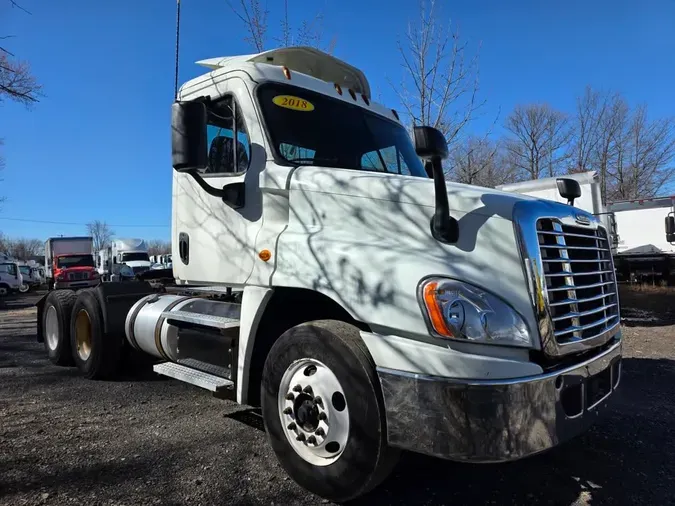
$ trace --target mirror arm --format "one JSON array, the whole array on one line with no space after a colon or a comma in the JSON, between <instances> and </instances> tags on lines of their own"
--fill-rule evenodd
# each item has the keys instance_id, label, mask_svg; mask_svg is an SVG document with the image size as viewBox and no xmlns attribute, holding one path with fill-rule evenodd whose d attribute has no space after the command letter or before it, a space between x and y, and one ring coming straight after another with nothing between
<instances>
[{"instance_id":1,"label":"mirror arm","mask_svg":"<svg viewBox=\"0 0 675 506\"><path fill-rule=\"evenodd\" d=\"M226 185L221 189L216 188L208 184L201 176L196 169L184 171L191 176L204 191L210 195L221 199L226 204L234 209L238 209L244 206L245 200L245 183L241 182L236 182Z\"/></svg>"},{"instance_id":2,"label":"mirror arm","mask_svg":"<svg viewBox=\"0 0 675 506\"><path fill-rule=\"evenodd\" d=\"M435 192L435 211L431 221L431 232L433 237L440 242L447 243L457 243L459 236L459 230L458 221L450 215L446 184L440 157L434 157L428 163L431 167L431 171L433 175Z\"/></svg>"}]
</instances>

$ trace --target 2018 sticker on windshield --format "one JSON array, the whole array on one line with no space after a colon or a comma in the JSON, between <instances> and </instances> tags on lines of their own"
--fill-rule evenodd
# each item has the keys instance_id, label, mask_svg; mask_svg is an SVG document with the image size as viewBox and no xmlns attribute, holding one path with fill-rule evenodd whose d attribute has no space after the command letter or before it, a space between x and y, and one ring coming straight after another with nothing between
<instances>
[{"instance_id":1,"label":"2018 sticker on windshield","mask_svg":"<svg viewBox=\"0 0 675 506\"><path fill-rule=\"evenodd\" d=\"M286 95L282 95L273 97L273 103L278 106L298 111L304 111L308 112L314 110L314 105L310 102L304 99L292 96Z\"/></svg>"}]
</instances>

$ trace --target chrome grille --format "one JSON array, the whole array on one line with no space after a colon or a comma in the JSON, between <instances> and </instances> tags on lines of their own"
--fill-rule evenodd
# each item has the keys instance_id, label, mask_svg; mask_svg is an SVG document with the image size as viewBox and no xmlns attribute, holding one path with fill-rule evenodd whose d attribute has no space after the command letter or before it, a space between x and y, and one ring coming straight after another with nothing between
<instances>
[{"instance_id":1,"label":"chrome grille","mask_svg":"<svg viewBox=\"0 0 675 506\"><path fill-rule=\"evenodd\" d=\"M86 272L75 272L69 273L69 280L87 280L89 277L89 273L85 271Z\"/></svg>"},{"instance_id":2,"label":"chrome grille","mask_svg":"<svg viewBox=\"0 0 675 506\"><path fill-rule=\"evenodd\" d=\"M543 269L544 285L548 298L548 304L554 338L558 345L563 345L595 338L606 333L619 323L619 310L616 286L610 247L606 231L603 227L594 228L564 224L560 220L549 218L541 218L536 224L539 247Z\"/></svg>"}]
</instances>

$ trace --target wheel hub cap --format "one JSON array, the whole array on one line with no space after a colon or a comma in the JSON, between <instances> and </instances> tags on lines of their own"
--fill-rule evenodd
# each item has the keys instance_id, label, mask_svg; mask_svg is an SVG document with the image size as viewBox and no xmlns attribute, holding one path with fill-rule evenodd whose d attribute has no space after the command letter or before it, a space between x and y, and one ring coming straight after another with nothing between
<instances>
[{"instance_id":1,"label":"wheel hub cap","mask_svg":"<svg viewBox=\"0 0 675 506\"><path fill-rule=\"evenodd\" d=\"M347 443L350 427L349 412L343 388L335 375L325 364L313 359L301 359L291 364L282 377L278 397L278 405L280 420L290 445L305 461L318 466L326 466L336 461L342 453Z\"/></svg>"}]
</instances>

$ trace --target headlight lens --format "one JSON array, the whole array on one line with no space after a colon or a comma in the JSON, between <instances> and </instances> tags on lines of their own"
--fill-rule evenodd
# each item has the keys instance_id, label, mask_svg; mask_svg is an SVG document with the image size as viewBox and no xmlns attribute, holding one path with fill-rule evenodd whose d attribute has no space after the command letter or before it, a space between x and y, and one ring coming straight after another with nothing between
<instances>
[{"instance_id":1,"label":"headlight lens","mask_svg":"<svg viewBox=\"0 0 675 506\"><path fill-rule=\"evenodd\" d=\"M527 347L532 346L532 340L525 322L515 310L500 298L480 288L460 281L440 278L431 278L423 282L420 291L421 304L426 314L430 329L435 336L480 343Z\"/></svg>"}]
</instances>

